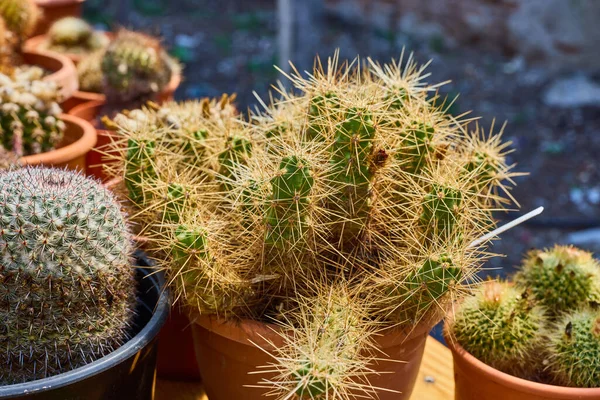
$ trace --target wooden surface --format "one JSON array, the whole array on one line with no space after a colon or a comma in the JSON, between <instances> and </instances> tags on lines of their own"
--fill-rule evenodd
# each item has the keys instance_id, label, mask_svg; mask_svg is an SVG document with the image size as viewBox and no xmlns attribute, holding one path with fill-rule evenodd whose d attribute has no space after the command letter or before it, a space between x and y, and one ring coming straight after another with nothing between
<instances>
[{"instance_id":1,"label":"wooden surface","mask_svg":"<svg viewBox=\"0 0 600 400\"><path fill-rule=\"evenodd\" d=\"M428 337L423 359L413 394L410 400L452 400L454 397L454 386L452 357L450 352L447 348L432 337ZM156 393L155 400L209 400L204 392L201 384L190 382L181 382L158 380L156 388Z\"/></svg>"}]
</instances>

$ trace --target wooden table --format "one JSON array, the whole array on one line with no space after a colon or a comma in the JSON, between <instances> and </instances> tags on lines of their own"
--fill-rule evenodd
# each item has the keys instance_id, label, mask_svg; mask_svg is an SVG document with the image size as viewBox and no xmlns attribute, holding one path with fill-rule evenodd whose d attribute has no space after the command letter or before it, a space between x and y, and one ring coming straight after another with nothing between
<instances>
[{"instance_id":1,"label":"wooden table","mask_svg":"<svg viewBox=\"0 0 600 400\"><path fill-rule=\"evenodd\" d=\"M432 337L428 337L425 349L424 356L417 381L411 400L452 400L454 397L454 386L452 357L450 352L447 348ZM156 388L156 393L155 400L208 400L200 383L158 380Z\"/></svg>"}]
</instances>

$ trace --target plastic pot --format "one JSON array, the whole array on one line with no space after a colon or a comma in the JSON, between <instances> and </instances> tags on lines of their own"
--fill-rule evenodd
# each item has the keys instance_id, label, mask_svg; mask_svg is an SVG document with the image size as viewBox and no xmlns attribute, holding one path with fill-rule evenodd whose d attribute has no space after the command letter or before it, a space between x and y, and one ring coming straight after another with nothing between
<instances>
[{"instance_id":1,"label":"plastic pot","mask_svg":"<svg viewBox=\"0 0 600 400\"><path fill-rule=\"evenodd\" d=\"M43 77L43 80L55 82L60 89L60 93L63 99L68 99L72 94L78 90L79 86L76 68L72 61L68 57L52 52L37 52L25 51L22 53L24 64L38 66L51 73Z\"/></svg>"},{"instance_id":2,"label":"plastic pot","mask_svg":"<svg viewBox=\"0 0 600 400\"><path fill-rule=\"evenodd\" d=\"M278 346L282 344L281 337L272 330L278 330L276 326L250 320L231 322L212 316L202 316L191 313L189 318L192 322L195 352L206 393L210 400L229 400L234 399L263 400L267 390L259 388L244 387L248 385L255 385L262 379L274 378L268 374L248 374L258 370L257 366L266 366L274 360L252 342L266 350L273 350L265 338ZM379 400L409 400L417 377L423 354L429 326L418 326L410 332L399 329L388 329L375 338L375 344L388 356L390 361L383 360L369 366L381 374L369 375L369 381L373 386L395 391L400 393L378 391Z\"/></svg>"},{"instance_id":3,"label":"plastic pot","mask_svg":"<svg viewBox=\"0 0 600 400\"><path fill-rule=\"evenodd\" d=\"M78 117L66 114L62 114L58 117L67 124L63 140L55 150L20 158L20 163L24 165L42 165L60 167L65 167L69 169L86 171L86 154L96 145L96 131L90 123Z\"/></svg>"},{"instance_id":4,"label":"plastic pot","mask_svg":"<svg viewBox=\"0 0 600 400\"><path fill-rule=\"evenodd\" d=\"M25 383L6 386L0 386L0 399L55 400L112 400L117 399L140 400L152 400L154 392L157 351L157 334L166 320L170 309L168 295L164 288L164 277L149 270L138 268L139 300L136 317L134 323L138 331L132 339L112 353L87 365L59 375Z\"/></svg>"},{"instance_id":5,"label":"plastic pot","mask_svg":"<svg viewBox=\"0 0 600 400\"><path fill-rule=\"evenodd\" d=\"M43 13L37 24L33 35L38 35L47 32L50 26L57 20L67 16L74 16L78 17L81 16L83 0L36 0L36 3Z\"/></svg>"},{"instance_id":6,"label":"plastic pot","mask_svg":"<svg viewBox=\"0 0 600 400\"><path fill-rule=\"evenodd\" d=\"M446 337L446 341L453 355L455 386L455 400L559 400L596 400L600 399L600 388L576 388L556 386L529 381L502 372L487 365L470 354L453 339Z\"/></svg>"}]
</instances>

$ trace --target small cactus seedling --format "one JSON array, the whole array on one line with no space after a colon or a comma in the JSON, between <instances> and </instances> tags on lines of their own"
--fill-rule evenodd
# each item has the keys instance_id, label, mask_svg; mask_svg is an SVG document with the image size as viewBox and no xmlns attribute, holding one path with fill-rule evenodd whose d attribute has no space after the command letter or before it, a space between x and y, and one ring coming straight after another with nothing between
<instances>
[{"instance_id":1,"label":"small cactus seedling","mask_svg":"<svg viewBox=\"0 0 600 400\"><path fill-rule=\"evenodd\" d=\"M578 311L563 314L547 333L549 339L546 348L547 356L546 369L553 379L553 384L565 386L570 386L584 388L595 388L600 387L600 311L591 309L585 309Z\"/></svg>"},{"instance_id":2,"label":"small cactus seedling","mask_svg":"<svg viewBox=\"0 0 600 400\"><path fill-rule=\"evenodd\" d=\"M104 78L105 94L117 100L128 101L150 98L164 88L170 80L172 72L172 64L162 47L157 39L140 33L124 30L120 30L105 51L101 66Z\"/></svg>"},{"instance_id":3,"label":"small cactus seedling","mask_svg":"<svg viewBox=\"0 0 600 400\"><path fill-rule=\"evenodd\" d=\"M600 301L600 264L593 258L591 253L576 248L572 246L563 246L557 245L550 249L530 251L523 261L520 269L515 278L516 284L523 288L529 288L534 298L546 307L553 317L565 311L573 310L591 303Z\"/></svg>"},{"instance_id":4,"label":"small cactus seedling","mask_svg":"<svg viewBox=\"0 0 600 400\"><path fill-rule=\"evenodd\" d=\"M43 43L43 47L62 53L77 54L87 54L101 49L108 45L109 40L103 33L94 31L93 27L84 20L80 18L68 16L57 21L49 28L47 42Z\"/></svg>"},{"instance_id":5,"label":"small cactus seedling","mask_svg":"<svg viewBox=\"0 0 600 400\"><path fill-rule=\"evenodd\" d=\"M534 361L538 356L543 341L540 334L544 321L544 309L536 305L521 291L508 283L492 281L488 281L480 287L474 297L467 298L452 320L450 328L452 340L456 340L471 354L488 365L514 375L525 377L535 373L536 365Z\"/></svg>"},{"instance_id":6,"label":"small cactus seedling","mask_svg":"<svg viewBox=\"0 0 600 400\"><path fill-rule=\"evenodd\" d=\"M0 173L0 321L0 340L3 350L3 361L0 365L0 384L10 384L43 378L79 367L107 354L120 346L129 336L136 300L134 273L130 260L132 249L130 236L119 203L101 184L74 172L56 169L28 168Z\"/></svg>"},{"instance_id":7,"label":"small cactus seedling","mask_svg":"<svg viewBox=\"0 0 600 400\"><path fill-rule=\"evenodd\" d=\"M0 130L1 134L0 143L6 150L14 152L18 156L23 156L40 153L52 150L59 144L62 139L66 126L60 119L59 93L54 82L41 81L42 70L36 69L30 69L25 73L16 73L13 78L0 74L0 81L3 87L0 91Z\"/></svg>"}]
</instances>

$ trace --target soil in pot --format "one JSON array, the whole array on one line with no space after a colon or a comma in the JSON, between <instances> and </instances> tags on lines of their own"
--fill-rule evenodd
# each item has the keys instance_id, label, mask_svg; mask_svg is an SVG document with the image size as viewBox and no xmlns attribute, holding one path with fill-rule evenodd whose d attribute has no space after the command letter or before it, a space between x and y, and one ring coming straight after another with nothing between
<instances>
[{"instance_id":1,"label":"soil in pot","mask_svg":"<svg viewBox=\"0 0 600 400\"><path fill-rule=\"evenodd\" d=\"M38 66L50 73L42 78L47 81L54 81L60 89L62 98L67 99L72 96L74 92L78 90L79 85L76 68L72 61L67 57L56 53L46 52L34 52L24 51L22 54L23 62L28 65Z\"/></svg>"},{"instance_id":2,"label":"soil in pot","mask_svg":"<svg viewBox=\"0 0 600 400\"><path fill-rule=\"evenodd\" d=\"M268 379L268 374L250 374L262 366L268 365L274 360L262 350L251 343L255 343L266 349L270 348L265 338L278 345L282 340L273 330L274 326L255 321L246 320L238 322L228 322L209 316L190 315L193 322L194 345L202 379L208 396L210 400L225 400L234 399L257 400L264 399L265 389L250 387L255 385L262 379ZM409 400L418 374L428 332L427 327L418 327L412 332L405 332L398 329L391 329L374 339L380 349L389 357L390 361L381 361L371 367L381 374L368 376L372 386L392 390L397 392L378 391L379 400Z\"/></svg>"},{"instance_id":3,"label":"soil in pot","mask_svg":"<svg viewBox=\"0 0 600 400\"><path fill-rule=\"evenodd\" d=\"M455 384L455 400L462 400L571 400L580 399L585 400L600 399L600 388L579 388L563 387L533 382L510 375L493 368L478 360L463 348L456 341L446 337L446 341L453 355Z\"/></svg>"},{"instance_id":4,"label":"soil in pot","mask_svg":"<svg viewBox=\"0 0 600 400\"><path fill-rule=\"evenodd\" d=\"M36 3L43 13L37 24L34 33L36 35L46 33L51 25L57 20L67 16L81 16L83 0L37 0Z\"/></svg>"},{"instance_id":5,"label":"soil in pot","mask_svg":"<svg viewBox=\"0 0 600 400\"><path fill-rule=\"evenodd\" d=\"M168 297L168 293L164 291L164 277L150 270L139 268L137 276L139 284L139 300L135 322L137 332L133 338L114 352L87 365L59 375L26 383L0 387L0 399L57 400L112 400L117 399L148 400L153 398L155 379L157 351L157 334L167 318L170 307Z\"/></svg>"},{"instance_id":6,"label":"soil in pot","mask_svg":"<svg viewBox=\"0 0 600 400\"><path fill-rule=\"evenodd\" d=\"M86 171L86 154L96 145L96 131L90 123L78 117L66 114L61 114L59 118L65 122L66 128L63 140L56 149L48 152L22 157L19 162L24 165L40 165L60 167L65 167L69 169Z\"/></svg>"}]
</instances>

